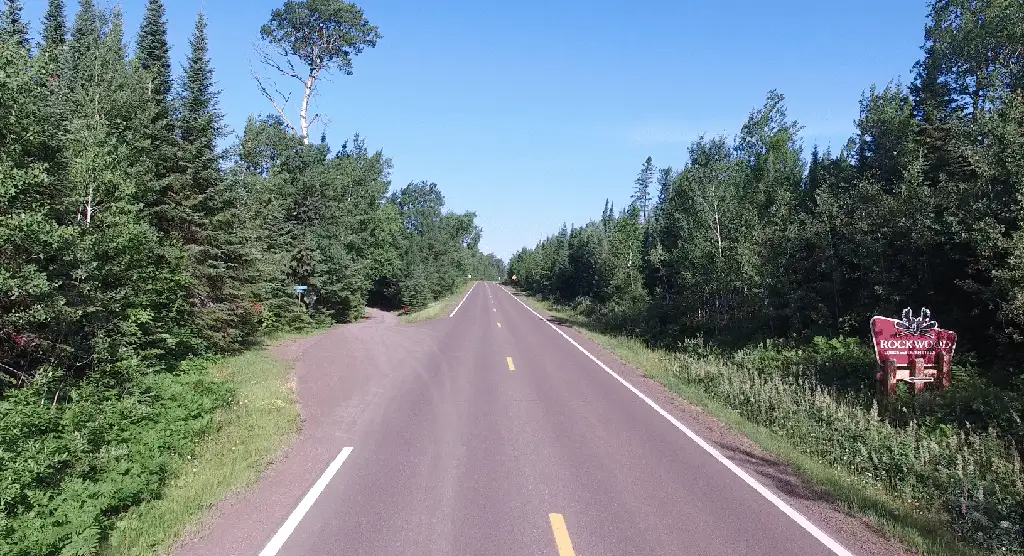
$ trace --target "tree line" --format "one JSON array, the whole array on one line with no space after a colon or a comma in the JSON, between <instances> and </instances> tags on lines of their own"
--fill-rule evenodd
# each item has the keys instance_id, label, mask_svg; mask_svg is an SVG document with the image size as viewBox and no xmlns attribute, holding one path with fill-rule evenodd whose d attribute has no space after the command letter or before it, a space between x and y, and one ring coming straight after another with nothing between
<instances>
[{"instance_id":1,"label":"tree line","mask_svg":"<svg viewBox=\"0 0 1024 556\"><path fill-rule=\"evenodd\" d=\"M836 153L814 147L805 159L799 124L788 116L782 93L770 91L763 106L753 110L735 138L701 137L690 145L683 169L656 168L649 157L638 176L630 205L617 212L608 203L600 219L561 231L511 257L509 271L525 289L566 302L587 303L623 328L669 345L693 335L742 346L770 338L852 335L866 337L871 315L898 315L905 306L928 306L942 326L959 332L958 352L971 352L990 368L989 377L1005 385L1019 379L1024 315L1024 238L1021 228L1024 179L1024 38L1019 34L1020 3L935 0L925 32L924 57L915 66L915 78L908 87L897 82L867 90L862 96L855 135Z\"/></svg>"},{"instance_id":2,"label":"tree line","mask_svg":"<svg viewBox=\"0 0 1024 556\"><path fill-rule=\"evenodd\" d=\"M482 232L472 212L451 212L437 185L424 180L390 192L391 160L380 151L370 152L358 134L333 150L324 136L310 143L306 119L300 134L280 114L251 116L237 141L221 147L228 137L208 45L206 18L199 13L183 69L173 72L163 2L150 0L130 51L119 6L108 12L85 0L69 23L63 0L50 0L37 38L31 33L19 0L4 0L0 32L0 421L0 554L92 553L118 513L152 496L174 468L174 455L185 454L210 423L211 412L230 398L211 377L195 372L194 360L251 348L266 334L357 320L368 303L387 308L419 308L463 285L470 276L496 279L504 273L503 261L478 249ZM320 10L334 29L371 28L357 5L337 2L288 2L273 14L271 24ZM353 42L335 53L348 66L362 47Z\"/></svg>"},{"instance_id":3,"label":"tree line","mask_svg":"<svg viewBox=\"0 0 1024 556\"><path fill-rule=\"evenodd\" d=\"M228 351L245 346L267 329L357 319L368 301L387 306L419 307L460 286L469 275L493 277L504 271L499 258L479 252L481 233L474 214L446 211L444 197L435 183L417 181L389 194L391 161L380 151L370 153L358 134L333 151L325 139L310 145L278 115L250 117L239 140L224 151L218 148L226 134L208 49L205 17L199 14L182 75L172 75L163 2L149 0L132 57L128 55L119 7L108 13L84 0L68 30L62 0L50 1L38 45L30 39L18 0L7 0L3 17L2 140L0 147L2 292L0 318L2 374L10 387L52 378L55 387L131 359L143 367L160 367L196 354ZM297 296L294 285L309 288Z\"/></svg>"},{"instance_id":4,"label":"tree line","mask_svg":"<svg viewBox=\"0 0 1024 556\"><path fill-rule=\"evenodd\" d=\"M691 143L682 168L657 168L650 157L643 162L628 205L617 210L608 200L600 217L579 226L566 226L509 259L507 279L524 290L572 308L570 315L601 331L629 335L651 346L672 350L673 378L783 437L800 451L861 479L868 476L899 500L912 500L938 515L961 538L992 551L1024 551L1024 496L1019 472L1024 450L1024 266L1024 134L1024 5L1018 2L931 1L921 59L915 64L913 82L871 86L862 95L853 136L836 152L814 146L806 157L799 123L788 115L783 94L771 90L733 137L703 136ZM882 412L874 403L875 371L869 324L872 315L896 317L907 307L928 307L940 326L958 332L951 390L899 398Z\"/></svg>"}]
</instances>

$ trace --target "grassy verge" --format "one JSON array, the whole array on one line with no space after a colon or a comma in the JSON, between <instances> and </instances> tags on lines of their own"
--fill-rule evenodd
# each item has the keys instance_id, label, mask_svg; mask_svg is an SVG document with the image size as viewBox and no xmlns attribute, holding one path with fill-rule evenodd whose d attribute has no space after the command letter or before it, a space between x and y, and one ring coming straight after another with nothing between
<instances>
[{"instance_id":1,"label":"grassy verge","mask_svg":"<svg viewBox=\"0 0 1024 556\"><path fill-rule=\"evenodd\" d=\"M233 394L231 402L216 413L214 432L201 441L194 454L182 461L178 472L164 487L159 497L135 507L118 520L101 553L113 555L147 555L164 553L215 504L227 494L253 485L266 466L298 433L299 417L291 374L291 364L274 358L265 348L228 358L212 367L211 372L230 387ZM313 331L306 333L274 336L272 342L314 335L323 331Z\"/></svg>"},{"instance_id":2,"label":"grassy verge","mask_svg":"<svg viewBox=\"0 0 1024 556\"><path fill-rule=\"evenodd\" d=\"M527 297L529 304L575 326L578 330L637 369L758 444L765 451L790 465L807 483L829 494L844 509L867 517L884 532L920 554L946 556L990 553L967 546L954 536L946 498L948 486L960 484L985 484L989 498L1001 491L1005 504L1014 505L1013 482L1020 486L1020 470L985 437L971 438L949 434L944 438L923 429L897 430L871 417L869 412L834 399L819 388L806 390L791 385L778 373L757 374L730 360L654 350L638 340L597 332L578 313ZM990 507L975 509L971 518L994 513ZM995 490L986 473L1004 477ZM1014 539L998 543L1014 553ZM993 547L993 540L974 538ZM969 495L966 504L975 505Z\"/></svg>"},{"instance_id":3,"label":"grassy verge","mask_svg":"<svg viewBox=\"0 0 1024 556\"><path fill-rule=\"evenodd\" d=\"M469 282L457 291L446 297L435 301L422 310L405 315L400 316L400 322L405 323L416 323L440 318L449 314L457 305L471 288L475 282Z\"/></svg>"}]
</instances>

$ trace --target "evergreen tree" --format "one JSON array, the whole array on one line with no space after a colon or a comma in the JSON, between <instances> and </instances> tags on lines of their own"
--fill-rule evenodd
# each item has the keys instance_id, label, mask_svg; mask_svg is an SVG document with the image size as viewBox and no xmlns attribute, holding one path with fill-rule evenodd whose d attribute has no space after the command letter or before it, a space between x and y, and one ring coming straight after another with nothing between
<instances>
[{"instance_id":1,"label":"evergreen tree","mask_svg":"<svg viewBox=\"0 0 1024 556\"><path fill-rule=\"evenodd\" d=\"M81 87L83 83L88 82L90 70L94 70L94 61L99 47L100 37L101 15L95 6L92 0L80 0L79 9L72 25L70 42L68 44L68 79L67 88L73 90Z\"/></svg>"},{"instance_id":2,"label":"evergreen tree","mask_svg":"<svg viewBox=\"0 0 1024 556\"><path fill-rule=\"evenodd\" d=\"M187 233L188 221L187 194L179 190L184 187L178 174L180 170L177 158L178 148L170 94L172 85L170 53L163 0L149 0L137 38L135 58L145 77L149 104L146 111L147 123L145 127L147 147L146 158L152 167L153 183L143 194L142 201L149 212L151 221L163 233L179 239Z\"/></svg>"},{"instance_id":3,"label":"evergreen tree","mask_svg":"<svg viewBox=\"0 0 1024 556\"><path fill-rule=\"evenodd\" d=\"M44 15L43 24L42 49L58 51L63 48L67 40L67 25L66 21L65 8L63 0L49 0L47 10Z\"/></svg>"},{"instance_id":4,"label":"evergreen tree","mask_svg":"<svg viewBox=\"0 0 1024 556\"><path fill-rule=\"evenodd\" d=\"M640 173L635 181L635 187L632 201L638 207L640 222L646 222L648 218L648 212L651 200L650 189L654 179L655 168L653 162L652 157L649 156L645 161Z\"/></svg>"},{"instance_id":5,"label":"evergreen tree","mask_svg":"<svg viewBox=\"0 0 1024 556\"><path fill-rule=\"evenodd\" d=\"M671 167L667 167L660 170L658 178L659 192L657 202L657 206L663 206L667 201L672 185L673 171Z\"/></svg>"},{"instance_id":6,"label":"evergreen tree","mask_svg":"<svg viewBox=\"0 0 1024 556\"><path fill-rule=\"evenodd\" d=\"M167 24L165 18L165 10L162 0L148 0L146 9L137 39L136 52L136 58L142 69L148 73L150 93L156 101L164 101L168 100L172 88L170 50L167 37Z\"/></svg>"},{"instance_id":7,"label":"evergreen tree","mask_svg":"<svg viewBox=\"0 0 1024 556\"><path fill-rule=\"evenodd\" d=\"M23 18L23 9L21 0L5 0L5 5L0 24L0 36L8 37L12 38L20 44L27 50L31 47L28 27Z\"/></svg>"},{"instance_id":8,"label":"evergreen tree","mask_svg":"<svg viewBox=\"0 0 1024 556\"><path fill-rule=\"evenodd\" d=\"M40 52L46 73L51 79L56 79L60 66L60 60L67 41L67 25L64 4L63 0L49 0L48 7L43 19L43 26L42 41L40 45Z\"/></svg>"},{"instance_id":9,"label":"evergreen tree","mask_svg":"<svg viewBox=\"0 0 1024 556\"><path fill-rule=\"evenodd\" d=\"M219 91L215 90L212 67L209 58L205 16L200 12L190 44L190 53L188 57L182 86L181 113L179 124L182 152L181 160L185 178L179 200L182 204L182 211L187 214L184 221L183 238L188 245L201 241L203 220L214 212L204 202L206 195L217 187L220 181L219 158L216 149L216 141L223 135L222 124L223 117L218 108Z\"/></svg>"}]
</instances>

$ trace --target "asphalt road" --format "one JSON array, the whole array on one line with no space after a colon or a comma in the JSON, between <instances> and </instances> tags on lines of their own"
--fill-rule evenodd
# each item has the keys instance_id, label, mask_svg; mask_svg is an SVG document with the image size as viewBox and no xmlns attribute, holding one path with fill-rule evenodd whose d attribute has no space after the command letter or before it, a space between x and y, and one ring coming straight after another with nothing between
<instances>
[{"instance_id":1,"label":"asphalt road","mask_svg":"<svg viewBox=\"0 0 1024 556\"><path fill-rule=\"evenodd\" d=\"M848 555L845 542L796 510L724 456L717 457L658 405L622 380L500 286L479 281L453 316L421 326L392 325L410 331L391 335L391 343L371 356L331 355L342 341L324 342L304 354L298 377L307 429L314 429L264 480L257 492L222 509L211 533L180 549L179 554L347 555L610 555ZM329 376L341 383L301 387L314 376ZM366 376L345 383L343 368L360 368ZM372 333L365 333L357 342L373 343Z\"/></svg>"}]
</instances>

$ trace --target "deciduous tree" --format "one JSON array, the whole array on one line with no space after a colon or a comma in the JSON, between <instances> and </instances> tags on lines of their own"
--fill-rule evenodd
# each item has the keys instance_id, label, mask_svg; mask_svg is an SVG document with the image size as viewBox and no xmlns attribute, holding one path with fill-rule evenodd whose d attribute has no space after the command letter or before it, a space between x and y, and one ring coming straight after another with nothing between
<instances>
[{"instance_id":1,"label":"deciduous tree","mask_svg":"<svg viewBox=\"0 0 1024 556\"><path fill-rule=\"evenodd\" d=\"M288 126L308 144L310 127L320 116L309 114L311 104L321 80L332 72L351 75L353 70L353 58L368 48L373 48L381 37L379 30L366 19L361 8L354 4L340 0L287 0L283 6L272 11L270 20L261 29L261 37L271 49L259 49L259 58L264 65L286 78L297 81L302 87L302 98L299 109L297 126L292 124L286 112L289 95L283 94L277 86L253 72L262 93L274 106L278 113Z\"/></svg>"}]
</instances>

